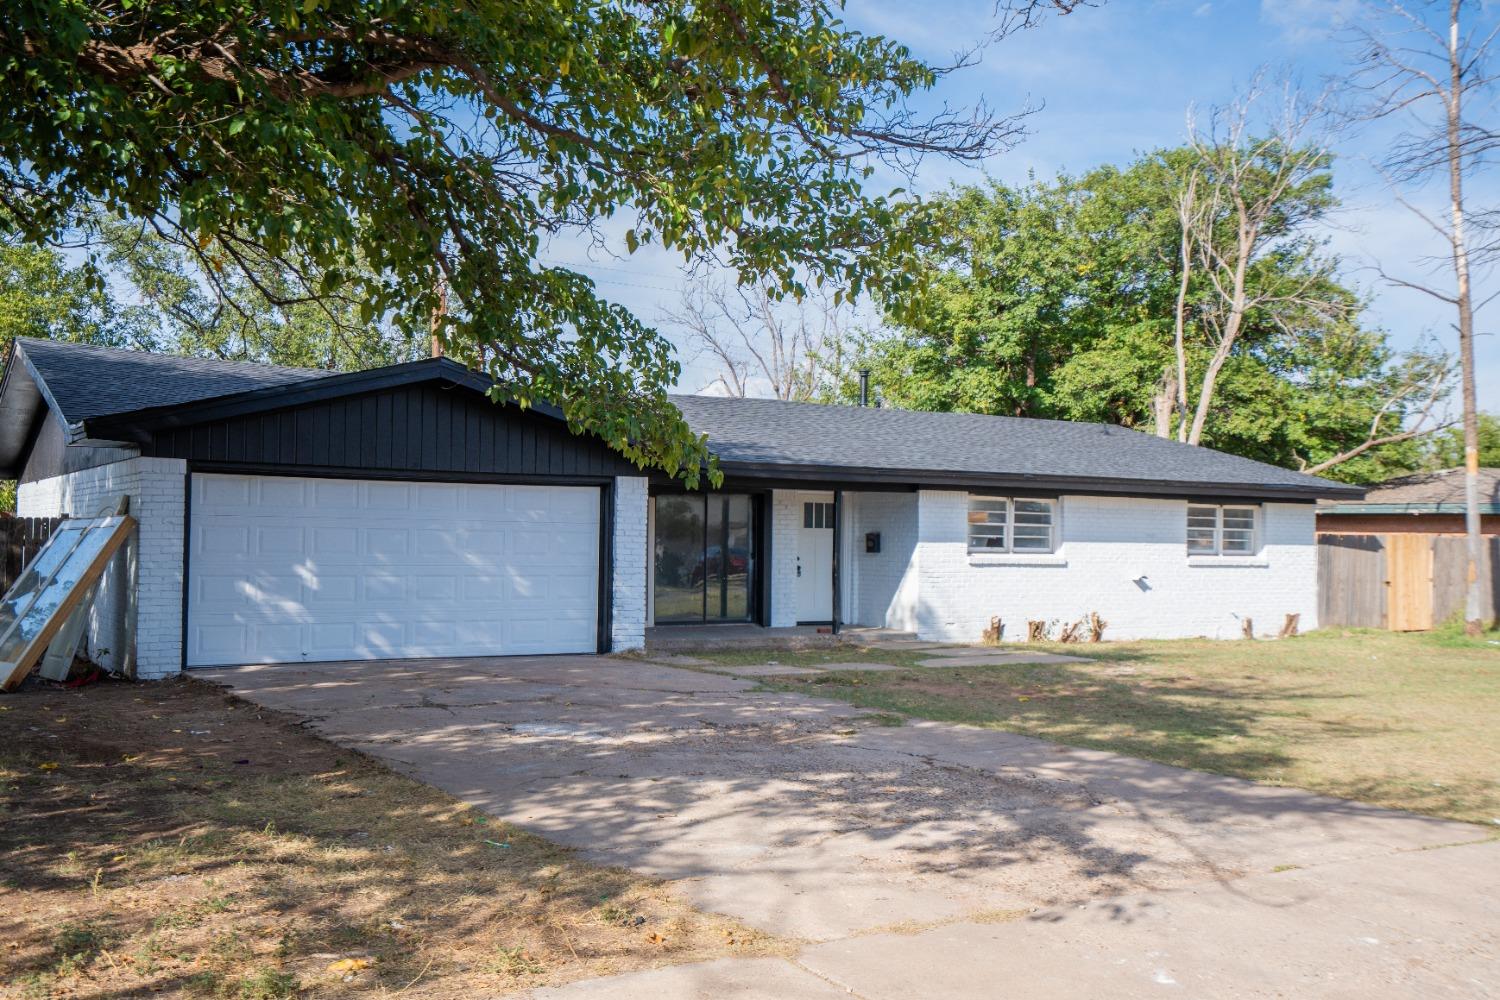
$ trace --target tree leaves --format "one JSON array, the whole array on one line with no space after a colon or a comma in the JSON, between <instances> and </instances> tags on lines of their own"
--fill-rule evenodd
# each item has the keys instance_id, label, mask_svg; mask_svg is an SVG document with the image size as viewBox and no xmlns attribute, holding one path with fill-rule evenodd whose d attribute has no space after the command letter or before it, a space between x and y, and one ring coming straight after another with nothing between
<instances>
[{"instance_id":1,"label":"tree leaves","mask_svg":"<svg viewBox=\"0 0 1500 1000\"><path fill-rule=\"evenodd\" d=\"M441 284L451 298L440 332L458 359L487 371L511 392L557 402L574 428L622 444L629 458L698 480L707 454L664 395L679 369L670 347L655 331L601 298L587 277L536 261L539 240L567 232L602 239L598 226L616 213L629 213L627 250L657 239L689 261L723 259L746 277L797 295L807 280L824 280L852 295L875 288L899 311L921 280L910 263L920 220L905 202L870 197L864 190L872 159L907 168L923 152L982 158L1015 133L1003 120L914 116L906 101L938 76L899 44L850 32L827 0L718 0L705 4L551 0L284 0L178 0L17 0L0 8L0 207L11 232L35 243L64 237L82 212L99 207L151 225L195 253L206 272L252 274L259 259L348 278L340 287L367 321L384 316L414 336L430 323Z\"/></svg>"},{"instance_id":2,"label":"tree leaves","mask_svg":"<svg viewBox=\"0 0 1500 1000\"><path fill-rule=\"evenodd\" d=\"M921 250L928 290L919 307L897 314L894 334L869 346L874 381L895 406L1107 422L1150 430L1164 373L1173 366L1173 314L1179 275L1175 186L1190 150L1166 150L1131 163L1024 187L959 188L925 207L931 218ZM1421 408L1427 387L1439 386L1446 359L1422 355L1396 357L1382 332L1358 326L1359 296L1337 278L1336 263L1313 237L1298 237L1256 262L1249 281L1269 298L1282 286L1296 288L1303 301L1297 309L1253 310L1220 378L1203 443L1213 447L1291 468L1317 465L1365 442L1376 414L1396 400L1385 427L1401 427L1403 413ZM1326 473L1352 481L1373 481L1413 466L1418 443L1403 440L1361 453ZM1188 376L1197 378L1213 355L1211 291L1200 274L1189 288ZM1286 195L1284 218L1316 216L1334 207L1325 175Z\"/></svg>"}]
</instances>

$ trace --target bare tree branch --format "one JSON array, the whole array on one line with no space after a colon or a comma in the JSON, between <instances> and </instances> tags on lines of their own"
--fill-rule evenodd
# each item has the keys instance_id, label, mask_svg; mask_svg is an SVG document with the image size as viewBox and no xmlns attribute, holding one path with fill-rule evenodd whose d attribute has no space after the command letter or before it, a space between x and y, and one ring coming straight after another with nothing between
<instances>
[{"instance_id":1,"label":"bare tree branch","mask_svg":"<svg viewBox=\"0 0 1500 1000\"><path fill-rule=\"evenodd\" d=\"M765 284L733 285L719 277L700 278L685 289L679 306L662 310L662 321L683 331L698 357L710 357L718 370L712 383L731 395L741 397L763 393L785 400L811 400L833 387L829 384L837 374L830 369L829 361L847 337L853 310L847 303L835 303L831 295L813 292L799 302L777 299Z\"/></svg>"}]
</instances>

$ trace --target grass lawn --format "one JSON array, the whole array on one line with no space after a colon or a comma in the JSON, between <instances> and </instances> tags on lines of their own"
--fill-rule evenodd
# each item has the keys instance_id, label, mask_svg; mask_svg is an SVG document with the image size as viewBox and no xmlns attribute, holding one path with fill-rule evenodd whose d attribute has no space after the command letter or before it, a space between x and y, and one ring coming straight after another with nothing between
<instances>
[{"instance_id":1,"label":"grass lawn","mask_svg":"<svg viewBox=\"0 0 1500 1000\"><path fill-rule=\"evenodd\" d=\"M1452 630L1410 635L1361 630L1316 632L1290 640L1250 642L1196 640L1037 647L1093 657L1090 663L914 669L900 672L832 673L766 679L768 687L838 698L872 710L990 727L1280 785L1286 785L1432 815L1492 824L1500 822L1500 633L1473 641ZM737 650L697 654L726 663L777 662L828 667L831 661L871 660L912 666L930 653L853 649L797 651Z\"/></svg>"},{"instance_id":2,"label":"grass lawn","mask_svg":"<svg viewBox=\"0 0 1500 1000\"><path fill-rule=\"evenodd\" d=\"M478 814L440 792L401 776L197 681L145 685L107 684L70 691L34 687L0 698L0 938L0 995L11 997L195 996L252 999L354 995L442 998L492 995L617 972L724 956L777 952L781 944L726 919L697 912L652 879L583 863L562 848Z\"/></svg>"}]
</instances>

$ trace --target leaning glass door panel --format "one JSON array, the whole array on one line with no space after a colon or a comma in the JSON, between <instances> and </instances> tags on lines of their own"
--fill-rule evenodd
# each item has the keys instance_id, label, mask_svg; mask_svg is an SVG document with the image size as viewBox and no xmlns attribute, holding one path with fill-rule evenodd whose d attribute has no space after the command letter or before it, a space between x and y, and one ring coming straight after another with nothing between
<instances>
[{"instance_id":1,"label":"leaning glass door panel","mask_svg":"<svg viewBox=\"0 0 1500 1000\"><path fill-rule=\"evenodd\" d=\"M658 496L655 501L655 536L654 547L655 569L654 608L656 622L702 621L704 617L705 551L705 509L703 496Z\"/></svg>"}]
</instances>

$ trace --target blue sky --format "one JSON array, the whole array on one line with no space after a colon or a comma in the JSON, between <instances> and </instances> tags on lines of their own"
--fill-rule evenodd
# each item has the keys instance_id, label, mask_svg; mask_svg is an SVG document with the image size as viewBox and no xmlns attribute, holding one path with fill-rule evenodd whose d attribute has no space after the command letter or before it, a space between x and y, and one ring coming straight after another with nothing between
<instances>
[{"instance_id":1,"label":"blue sky","mask_svg":"<svg viewBox=\"0 0 1500 1000\"><path fill-rule=\"evenodd\" d=\"M1293 74L1311 91L1347 72L1348 47L1338 28L1358 10L1357 0L1110 0L1105 6L1055 18L988 48L980 63L947 77L925 103L970 105L981 98L998 112L1018 109L1029 102L1041 107L1028 121L1029 136L1014 149L973 168L935 159L924 162L914 187L925 193L989 176L1009 183L1126 160L1138 152L1179 143L1184 137L1186 111L1228 101L1261 67ZM1455 348L1451 309L1418 294L1385 287L1368 268L1377 259L1389 270L1419 276L1423 256L1441 249L1421 222L1396 202L1371 164L1385 136L1368 131L1340 139L1335 176L1344 205L1327 232L1350 277L1373 298L1366 322L1387 329L1396 345L1407 346L1430 334ZM928 60L944 62L993 22L993 0L926 3L891 0L850 0L845 15L854 27L899 39ZM627 259L587 258L580 247L555 246L549 255L573 263L600 282L600 289L650 322L676 297L681 280L672 257L648 250ZM1500 338L1491 333L1493 315L1481 313L1477 345L1480 407L1500 410ZM689 359L681 387L695 391L712 378L711 368ZM1487 181L1476 186L1475 195L1491 204L1500 203L1500 185ZM1480 296L1494 290L1485 275Z\"/></svg>"}]
</instances>

